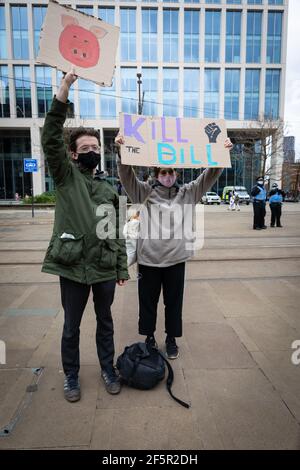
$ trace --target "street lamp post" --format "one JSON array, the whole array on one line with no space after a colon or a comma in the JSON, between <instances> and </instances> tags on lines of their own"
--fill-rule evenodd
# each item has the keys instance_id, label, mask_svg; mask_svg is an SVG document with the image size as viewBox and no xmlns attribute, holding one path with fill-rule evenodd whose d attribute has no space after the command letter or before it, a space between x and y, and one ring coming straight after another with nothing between
<instances>
[{"instance_id":1,"label":"street lamp post","mask_svg":"<svg viewBox=\"0 0 300 470\"><path fill-rule=\"evenodd\" d=\"M141 73L137 73L138 92L138 114L141 115L142 113L142 107L143 107L141 99L141 86L142 82L141 78L142 74Z\"/></svg>"}]
</instances>

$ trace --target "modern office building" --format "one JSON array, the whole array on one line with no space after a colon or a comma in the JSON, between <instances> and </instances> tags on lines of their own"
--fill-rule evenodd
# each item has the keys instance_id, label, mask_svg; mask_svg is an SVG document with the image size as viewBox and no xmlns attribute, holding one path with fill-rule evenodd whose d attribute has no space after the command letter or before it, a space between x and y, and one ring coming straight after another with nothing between
<instances>
[{"instance_id":1,"label":"modern office building","mask_svg":"<svg viewBox=\"0 0 300 470\"><path fill-rule=\"evenodd\" d=\"M74 104L74 115L67 122L68 127L75 127L80 124L99 128L102 140L102 168L106 168L111 176L117 176L112 146L118 125L119 111L137 113L137 73L142 73L143 114L174 116L226 118L229 135L233 137L240 129L255 125L258 116L267 115L275 119L284 117L284 102L288 0L130 0L68 1L62 3L120 26L120 37L114 81L112 88L101 88L96 84L79 79L75 84L70 97ZM40 135L46 113L62 73L36 63L40 32L48 2L44 0L0 0L0 199L11 199L17 191L21 196L30 192L30 176L23 173L23 158L38 158L39 171L33 175L35 195L53 189L53 184L45 163L40 143ZM260 170L260 160L244 152L242 146L237 146L232 155L232 168L224 171L216 187L217 191L229 184L246 185L249 189ZM181 175L182 182L196 177L200 170L184 170Z\"/></svg>"},{"instance_id":2,"label":"modern office building","mask_svg":"<svg viewBox=\"0 0 300 470\"><path fill-rule=\"evenodd\" d=\"M293 163L295 162L295 137L293 136L285 136L283 142L284 162Z\"/></svg>"}]
</instances>

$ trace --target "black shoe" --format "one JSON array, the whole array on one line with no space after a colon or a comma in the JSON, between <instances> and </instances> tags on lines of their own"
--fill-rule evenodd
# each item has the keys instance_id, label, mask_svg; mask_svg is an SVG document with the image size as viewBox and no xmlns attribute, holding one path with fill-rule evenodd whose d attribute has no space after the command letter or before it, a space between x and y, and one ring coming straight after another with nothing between
<instances>
[{"instance_id":1,"label":"black shoe","mask_svg":"<svg viewBox=\"0 0 300 470\"><path fill-rule=\"evenodd\" d=\"M81 397L81 393L79 381L78 377L70 375L66 375L65 377L64 384L64 396L66 400L70 402L74 402L79 401Z\"/></svg>"},{"instance_id":2,"label":"black shoe","mask_svg":"<svg viewBox=\"0 0 300 470\"><path fill-rule=\"evenodd\" d=\"M176 341L174 337L171 337L167 336L166 339L166 352L168 359L174 359L178 358L179 354L178 347L176 343Z\"/></svg>"},{"instance_id":3,"label":"black shoe","mask_svg":"<svg viewBox=\"0 0 300 470\"><path fill-rule=\"evenodd\" d=\"M276 227L275 226L271 224L270 227L272 228Z\"/></svg>"},{"instance_id":4,"label":"black shoe","mask_svg":"<svg viewBox=\"0 0 300 470\"><path fill-rule=\"evenodd\" d=\"M283 228L283 226L281 225L277 225L278 228Z\"/></svg>"},{"instance_id":5,"label":"black shoe","mask_svg":"<svg viewBox=\"0 0 300 470\"><path fill-rule=\"evenodd\" d=\"M254 228L254 230L262 230L262 228L261 227L258 227Z\"/></svg>"},{"instance_id":6,"label":"black shoe","mask_svg":"<svg viewBox=\"0 0 300 470\"><path fill-rule=\"evenodd\" d=\"M267 226L265 225L261 227L263 229L267 229Z\"/></svg>"},{"instance_id":7,"label":"black shoe","mask_svg":"<svg viewBox=\"0 0 300 470\"><path fill-rule=\"evenodd\" d=\"M116 375L115 369L110 370L106 370L102 369L101 374L101 376L104 382L105 386L107 392L114 395L120 393L121 389L121 383L120 379L117 374Z\"/></svg>"},{"instance_id":8,"label":"black shoe","mask_svg":"<svg viewBox=\"0 0 300 470\"><path fill-rule=\"evenodd\" d=\"M154 335L148 335L145 340L146 345L151 348L158 349L158 345L155 339Z\"/></svg>"}]
</instances>

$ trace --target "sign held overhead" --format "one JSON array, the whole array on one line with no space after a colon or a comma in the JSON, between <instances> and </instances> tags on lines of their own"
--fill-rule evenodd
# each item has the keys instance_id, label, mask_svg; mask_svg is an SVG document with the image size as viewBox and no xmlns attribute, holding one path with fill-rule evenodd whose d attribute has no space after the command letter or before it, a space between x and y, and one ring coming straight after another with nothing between
<instances>
[{"instance_id":1,"label":"sign held overhead","mask_svg":"<svg viewBox=\"0 0 300 470\"><path fill-rule=\"evenodd\" d=\"M111 86L115 67L115 59L117 50L119 35L119 28L113 25L104 22L92 16L80 12L68 7L59 5L56 1L50 0L48 6L41 34L37 62L49 65L66 72L70 69L70 65L73 64L75 68L75 72L79 77L90 80L103 86Z\"/></svg>"},{"instance_id":2,"label":"sign held overhead","mask_svg":"<svg viewBox=\"0 0 300 470\"><path fill-rule=\"evenodd\" d=\"M230 154L229 150L224 148L224 144L227 137L227 132L225 120L219 119L206 119L171 117L153 117L120 113L120 133L124 136L125 144L121 146L121 159L123 164L152 167L150 166L186 168L213 167L231 167Z\"/></svg>"}]
</instances>

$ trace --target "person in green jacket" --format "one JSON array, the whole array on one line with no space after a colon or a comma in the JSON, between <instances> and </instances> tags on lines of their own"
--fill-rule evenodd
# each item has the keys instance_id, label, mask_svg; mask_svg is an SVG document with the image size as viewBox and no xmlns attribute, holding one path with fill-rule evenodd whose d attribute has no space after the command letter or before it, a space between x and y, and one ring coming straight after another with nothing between
<instances>
[{"instance_id":1,"label":"person in green jacket","mask_svg":"<svg viewBox=\"0 0 300 470\"><path fill-rule=\"evenodd\" d=\"M64 312L64 323L61 346L62 362L65 375L64 388L64 396L69 401L74 402L80 400L81 394L78 374L80 366L79 353L79 340L81 319L92 288L94 305L97 320L96 343L102 378L109 393L116 394L120 392L121 386L113 364L114 356L113 321L111 311L116 283L122 287L128 278L127 258L124 240L118 237L119 209L118 195L111 185L103 178L97 177L96 168L100 161L100 143L99 134L96 130L79 127L70 134L69 153L64 143L63 128L69 103L67 99L70 87L77 78L72 69L63 78L58 92L46 117L42 134L43 151L56 186L56 206L53 232L42 268L43 272L60 276L61 299Z\"/></svg>"}]
</instances>

